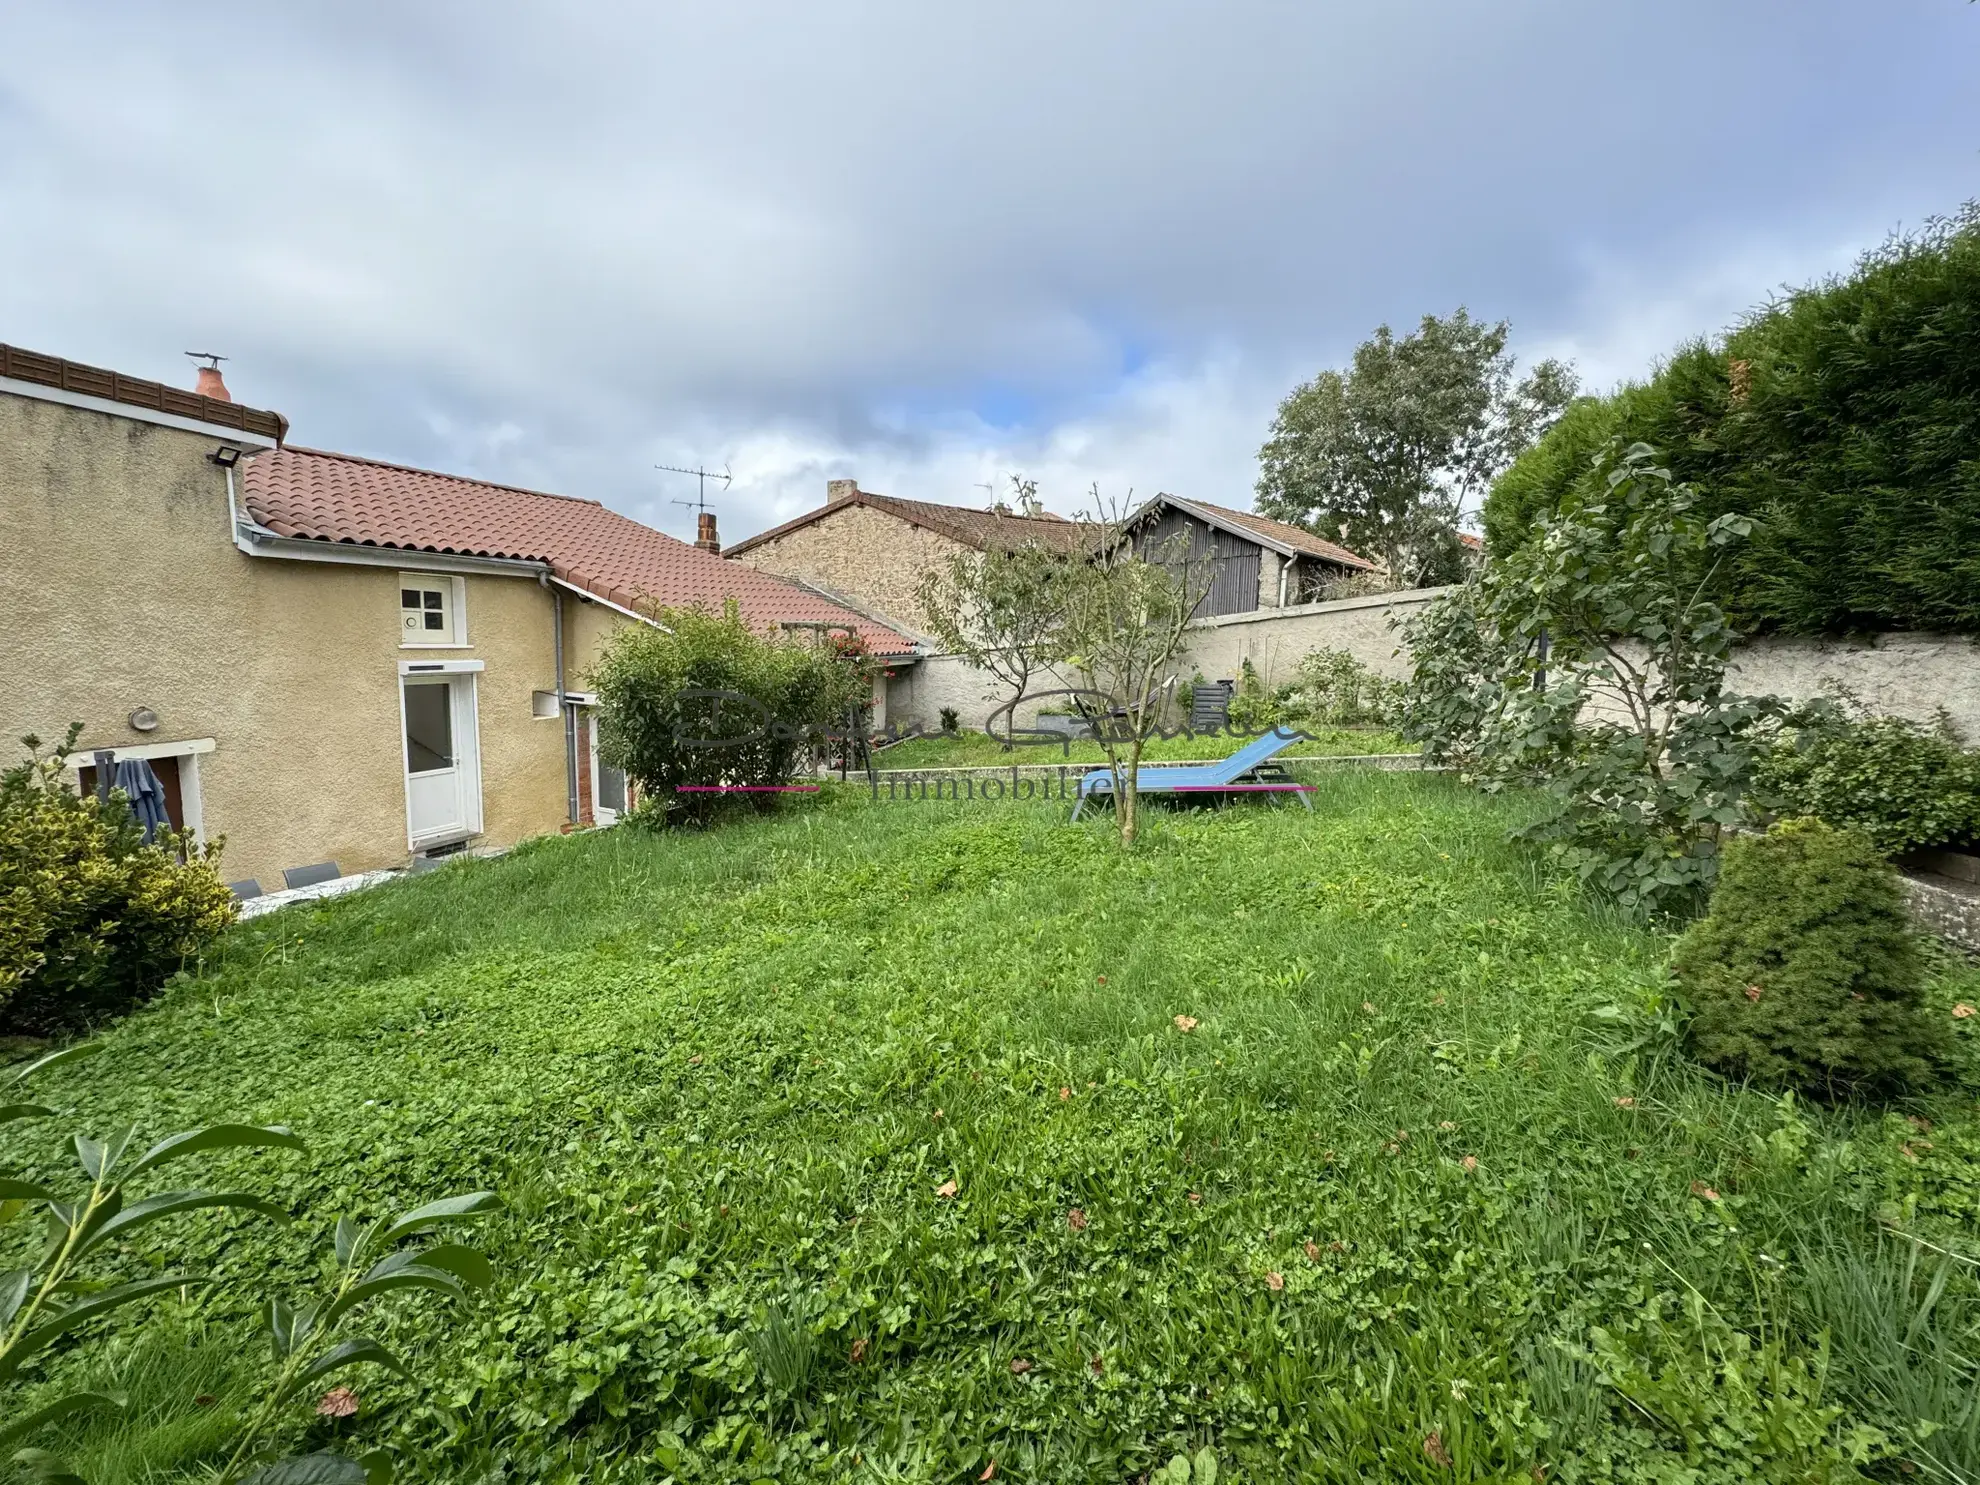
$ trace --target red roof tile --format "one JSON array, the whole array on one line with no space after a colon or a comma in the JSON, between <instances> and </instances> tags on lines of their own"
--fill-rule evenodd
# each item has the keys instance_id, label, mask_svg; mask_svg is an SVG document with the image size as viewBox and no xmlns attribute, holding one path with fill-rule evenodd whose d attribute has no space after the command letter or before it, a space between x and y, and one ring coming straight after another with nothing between
<instances>
[{"instance_id":1,"label":"red roof tile","mask_svg":"<svg viewBox=\"0 0 1980 1485\"><path fill-rule=\"evenodd\" d=\"M714 556L607 509L595 500L553 495L316 450L291 447L257 454L242 463L244 501L251 517L280 536L394 549L540 561L569 586L636 611L700 605L713 609L733 597L745 618L766 630L786 621L851 625L876 654L910 654L915 646L900 633L784 581Z\"/></svg>"}]
</instances>

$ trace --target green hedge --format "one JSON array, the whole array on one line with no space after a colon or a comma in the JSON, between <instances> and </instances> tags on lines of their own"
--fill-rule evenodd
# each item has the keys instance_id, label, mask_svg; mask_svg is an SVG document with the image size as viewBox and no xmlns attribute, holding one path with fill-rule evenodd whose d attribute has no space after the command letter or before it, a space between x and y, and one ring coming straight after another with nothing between
<instances>
[{"instance_id":1,"label":"green hedge","mask_svg":"<svg viewBox=\"0 0 1980 1485\"><path fill-rule=\"evenodd\" d=\"M1560 509L1585 479L1593 455L1613 436L1657 447L1677 477L1700 487L1706 516L1737 510L1763 523L1724 573L1723 605L1743 631L1814 634L1903 629L1980 632L1980 202L1915 237L1895 239L1869 255L1847 276L1791 293L1713 343L1683 346L1650 380L1603 399L1583 399L1494 485L1484 511L1488 543L1496 554L1518 547L1533 533L1538 516Z\"/></svg>"}]
</instances>

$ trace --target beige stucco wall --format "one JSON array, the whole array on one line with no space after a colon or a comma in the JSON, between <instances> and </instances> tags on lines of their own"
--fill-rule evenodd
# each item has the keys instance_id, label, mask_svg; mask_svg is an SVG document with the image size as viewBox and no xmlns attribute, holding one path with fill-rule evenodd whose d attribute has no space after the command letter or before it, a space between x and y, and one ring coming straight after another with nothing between
<instances>
[{"instance_id":1,"label":"beige stucco wall","mask_svg":"<svg viewBox=\"0 0 1980 1485\"><path fill-rule=\"evenodd\" d=\"M915 591L924 574L942 566L952 554L968 549L946 537L862 505L849 504L799 529L735 556L733 560L779 576L794 578L837 592L915 634L926 633L927 622Z\"/></svg>"},{"instance_id":2,"label":"beige stucco wall","mask_svg":"<svg viewBox=\"0 0 1980 1485\"><path fill-rule=\"evenodd\" d=\"M1402 621L1444 589L1423 589L1321 603L1305 604L1251 614L1227 615L1202 622L1193 633L1182 675L1186 679L1194 667L1208 679L1235 679L1247 658L1266 685L1286 684L1302 656L1319 648L1345 649L1376 672L1398 678L1408 674L1407 658L1399 654L1400 634L1390 621Z\"/></svg>"},{"instance_id":3,"label":"beige stucco wall","mask_svg":"<svg viewBox=\"0 0 1980 1485\"><path fill-rule=\"evenodd\" d=\"M249 558L229 540L225 476L205 458L225 434L198 434L0 393L0 737L58 737L72 719L85 723L81 744L114 747L211 738L216 746L197 763L205 833L226 836L225 874L279 887L283 868L334 859L346 872L404 863L409 858L398 685L401 659L476 658L486 665L476 678L485 843L499 845L560 827L566 817L562 726L532 718L532 692L555 687L551 596L531 578L469 574L465 580L468 647L439 650L400 648L397 568ZM573 668L594 648L603 608L566 602ZM159 729L141 735L126 720L139 705L159 713Z\"/></svg>"}]
</instances>

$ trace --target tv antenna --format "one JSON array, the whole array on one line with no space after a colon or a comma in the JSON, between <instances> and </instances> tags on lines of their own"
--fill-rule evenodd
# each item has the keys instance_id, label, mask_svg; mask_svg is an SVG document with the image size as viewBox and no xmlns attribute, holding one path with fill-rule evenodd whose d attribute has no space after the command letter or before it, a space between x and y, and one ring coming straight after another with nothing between
<instances>
[{"instance_id":1,"label":"tv antenna","mask_svg":"<svg viewBox=\"0 0 1980 1485\"><path fill-rule=\"evenodd\" d=\"M697 500L676 500L672 502L702 512L708 508L706 497L706 481L711 478L718 479L725 490L732 482L732 477L725 463L725 469L718 473L699 466L694 468L659 465L653 466L658 470L697 477L700 485Z\"/></svg>"},{"instance_id":2,"label":"tv antenna","mask_svg":"<svg viewBox=\"0 0 1980 1485\"><path fill-rule=\"evenodd\" d=\"M206 362L213 369L218 370L221 362L229 358L218 353L186 351L182 353L193 360Z\"/></svg>"}]
</instances>

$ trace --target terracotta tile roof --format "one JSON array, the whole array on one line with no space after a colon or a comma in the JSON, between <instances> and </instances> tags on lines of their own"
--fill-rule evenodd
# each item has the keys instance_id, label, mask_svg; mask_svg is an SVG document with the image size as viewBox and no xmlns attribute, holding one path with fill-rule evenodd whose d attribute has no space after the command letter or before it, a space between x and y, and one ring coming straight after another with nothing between
<instances>
[{"instance_id":1,"label":"terracotta tile roof","mask_svg":"<svg viewBox=\"0 0 1980 1485\"><path fill-rule=\"evenodd\" d=\"M290 426L282 415L175 388L150 380L128 377L116 372L0 343L0 377L107 400L262 436L281 444Z\"/></svg>"},{"instance_id":2,"label":"terracotta tile roof","mask_svg":"<svg viewBox=\"0 0 1980 1485\"><path fill-rule=\"evenodd\" d=\"M745 618L766 629L784 621L850 624L878 655L912 653L913 643L895 630L796 586L705 552L607 509L594 500L554 495L338 454L293 447L255 454L241 464L243 499L251 518L283 537L393 549L538 561L573 588L642 613L659 606L716 608L733 596Z\"/></svg>"},{"instance_id":3,"label":"terracotta tile roof","mask_svg":"<svg viewBox=\"0 0 1980 1485\"><path fill-rule=\"evenodd\" d=\"M849 497L838 499L726 548L726 555L734 556L799 529L851 505L863 505L980 550L1008 550L1032 541L1071 551L1091 537L1090 527L1055 515L1036 517L1001 513L991 509L950 506L859 491Z\"/></svg>"},{"instance_id":4,"label":"terracotta tile roof","mask_svg":"<svg viewBox=\"0 0 1980 1485\"><path fill-rule=\"evenodd\" d=\"M1272 545L1357 570L1376 570L1377 564L1336 543L1328 541L1303 528L1249 512L1235 510L1192 499L1162 495L1151 506L1165 501L1221 520Z\"/></svg>"}]
</instances>

